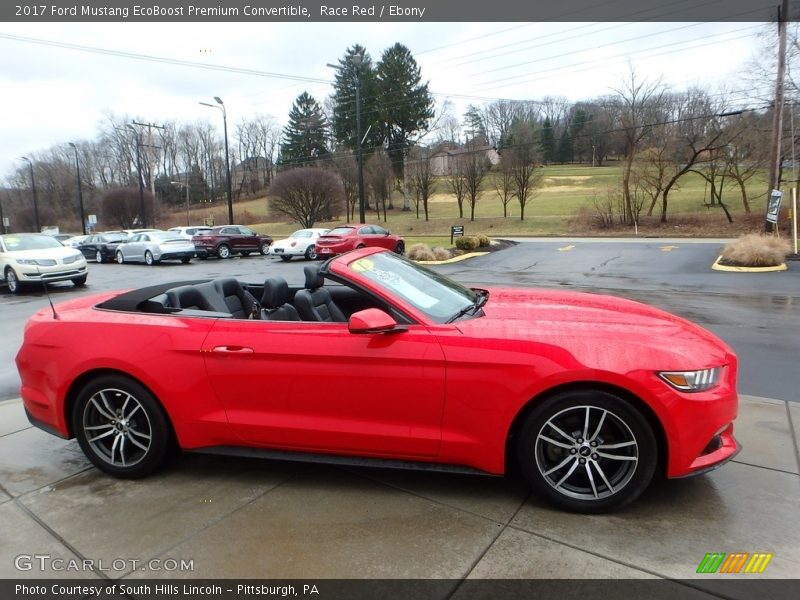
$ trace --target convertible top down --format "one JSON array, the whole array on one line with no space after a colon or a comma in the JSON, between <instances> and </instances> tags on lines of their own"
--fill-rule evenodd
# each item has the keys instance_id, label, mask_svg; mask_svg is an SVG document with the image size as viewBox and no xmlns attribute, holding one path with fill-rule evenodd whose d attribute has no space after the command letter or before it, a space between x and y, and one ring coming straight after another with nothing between
<instances>
[{"instance_id":1,"label":"convertible top down","mask_svg":"<svg viewBox=\"0 0 800 600\"><path fill-rule=\"evenodd\" d=\"M671 478L703 473L731 459L740 449L732 433L737 410L736 357L726 344L707 331L679 317L633 301L599 295L535 289L467 288L390 251L365 247L305 268L305 284L291 286L277 276L249 285L233 279L176 282L73 300L41 311L29 320L17 360L26 412L33 423L59 436L76 438L89 459L101 470L118 477L142 477L162 465L172 445L188 450L470 471L502 476L514 461L536 492L564 509L595 513L615 509L639 497L658 469Z\"/></svg>"}]
</instances>

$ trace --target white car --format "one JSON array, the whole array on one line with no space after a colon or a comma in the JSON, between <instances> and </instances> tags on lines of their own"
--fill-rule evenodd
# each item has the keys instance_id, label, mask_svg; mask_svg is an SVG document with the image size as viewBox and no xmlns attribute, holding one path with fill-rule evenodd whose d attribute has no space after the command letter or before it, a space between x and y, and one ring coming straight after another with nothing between
<instances>
[{"instance_id":1,"label":"white car","mask_svg":"<svg viewBox=\"0 0 800 600\"><path fill-rule=\"evenodd\" d=\"M295 256L300 256L312 261L317 258L315 244L319 236L327 233L328 229L318 228L311 228L309 229L302 229L294 232L286 239L276 241L270 246L269 254L280 256L283 261L288 261Z\"/></svg>"},{"instance_id":2,"label":"white car","mask_svg":"<svg viewBox=\"0 0 800 600\"><path fill-rule=\"evenodd\" d=\"M64 246L50 235L30 233L0 235L0 270L11 294L17 294L23 288L34 283L70 281L76 286L84 285L88 275L86 259L79 250Z\"/></svg>"},{"instance_id":3,"label":"white car","mask_svg":"<svg viewBox=\"0 0 800 600\"><path fill-rule=\"evenodd\" d=\"M90 235L77 235L64 240L61 243L65 246L76 248L84 242Z\"/></svg>"},{"instance_id":4,"label":"white car","mask_svg":"<svg viewBox=\"0 0 800 600\"><path fill-rule=\"evenodd\" d=\"M117 246L115 256L117 263L122 264L126 262L143 262L149 265L156 264L163 260L179 260L184 263L188 263L196 254L195 247L192 241L188 240L173 232L155 231L135 234L126 242Z\"/></svg>"},{"instance_id":5,"label":"white car","mask_svg":"<svg viewBox=\"0 0 800 600\"><path fill-rule=\"evenodd\" d=\"M212 228L207 226L189 226L187 227L174 227L167 230L170 232L176 233L182 237L191 240L194 235L202 235L206 234L212 230Z\"/></svg>"}]
</instances>

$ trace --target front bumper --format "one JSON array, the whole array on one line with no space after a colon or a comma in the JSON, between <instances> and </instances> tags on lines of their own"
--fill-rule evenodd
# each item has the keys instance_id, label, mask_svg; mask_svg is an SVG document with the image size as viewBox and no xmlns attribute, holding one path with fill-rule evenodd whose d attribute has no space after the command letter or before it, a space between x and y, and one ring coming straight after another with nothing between
<instances>
[{"instance_id":1,"label":"front bumper","mask_svg":"<svg viewBox=\"0 0 800 600\"><path fill-rule=\"evenodd\" d=\"M35 267L33 268L29 265L17 265L14 267L17 272L18 278L20 283L50 282L61 282L87 276L87 267L85 260L68 265L58 265L50 267Z\"/></svg>"}]
</instances>

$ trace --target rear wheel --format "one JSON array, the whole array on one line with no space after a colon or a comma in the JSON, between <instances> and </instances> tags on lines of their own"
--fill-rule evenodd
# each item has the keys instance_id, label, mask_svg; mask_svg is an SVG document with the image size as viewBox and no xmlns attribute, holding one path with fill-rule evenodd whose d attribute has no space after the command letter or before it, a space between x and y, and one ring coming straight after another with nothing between
<instances>
[{"instance_id":1,"label":"rear wheel","mask_svg":"<svg viewBox=\"0 0 800 600\"><path fill-rule=\"evenodd\" d=\"M259 251L261 255L267 255L269 252L270 247L270 243L268 242L263 242L260 247Z\"/></svg>"},{"instance_id":2,"label":"rear wheel","mask_svg":"<svg viewBox=\"0 0 800 600\"><path fill-rule=\"evenodd\" d=\"M317 257L315 246L316 245L309 245L304 253L305 259L310 260L315 260Z\"/></svg>"},{"instance_id":3,"label":"rear wheel","mask_svg":"<svg viewBox=\"0 0 800 600\"><path fill-rule=\"evenodd\" d=\"M356 249L360 249L365 247L365 245L363 244L358 244L356 247Z\"/></svg>"},{"instance_id":4,"label":"rear wheel","mask_svg":"<svg viewBox=\"0 0 800 600\"><path fill-rule=\"evenodd\" d=\"M124 264L125 260L123 255L121 251L118 250L116 253L115 258L116 256L116 262L119 264Z\"/></svg>"},{"instance_id":5,"label":"rear wheel","mask_svg":"<svg viewBox=\"0 0 800 600\"><path fill-rule=\"evenodd\" d=\"M155 264L156 262L152 254L148 249L144 254L144 260L147 265L151 266Z\"/></svg>"},{"instance_id":6,"label":"rear wheel","mask_svg":"<svg viewBox=\"0 0 800 600\"><path fill-rule=\"evenodd\" d=\"M404 254L405 249L404 242L402 241L398 241L395 250L396 253L401 255Z\"/></svg>"},{"instance_id":7,"label":"rear wheel","mask_svg":"<svg viewBox=\"0 0 800 600\"><path fill-rule=\"evenodd\" d=\"M226 259L230 257L231 253L230 248L226 245L224 244L219 246L217 250L217 256L221 259Z\"/></svg>"},{"instance_id":8,"label":"rear wheel","mask_svg":"<svg viewBox=\"0 0 800 600\"><path fill-rule=\"evenodd\" d=\"M162 465L167 456L171 440L170 427L164 411L153 395L140 383L119 375L106 375L94 379L79 392L72 416L73 430L83 451L89 460L102 471L121 478L137 478L150 474Z\"/></svg>"},{"instance_id":9,"label":"rear wheel","mask_svg":"<svg viewBox=\"0 0 800 600\"><path fill-rule=\"evenodd\" d=\"M16 294L20 292L22 287L19 281L16 272L10 267L6 269L5 276L5 280L8 287L9 293Z\"/></svg>"},{"instance_id":10,"label":"rear wheel","mask_svg":"<svg viewBox=\"0 0 800 600\"><path fill-rule=\"evenodd\" d=\"M519 436L517 451L520 468L533 488L556 506L577 512L594 513L616 509L634 500L646 489L653 477L658 457L657 445L653 431L641 413L621 398L607 392L586 390L558 394L544 401L527 418Z\"/></svg>"}]
</instances>

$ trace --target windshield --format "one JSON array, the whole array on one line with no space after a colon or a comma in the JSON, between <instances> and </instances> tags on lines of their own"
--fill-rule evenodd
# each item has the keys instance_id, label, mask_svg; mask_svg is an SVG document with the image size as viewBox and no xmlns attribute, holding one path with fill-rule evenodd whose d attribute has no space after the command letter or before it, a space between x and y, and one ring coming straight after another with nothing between
<instances>
[{"instance_id":1,"label":"windshield","mask_svg":"<svg viewBox=\"0 0 800 600\"><path fill-rule=\"evenodd\" d=\"M348 267L386 290L390 296L398 297L410 304L436 322L444 323L450 320L466 307L474 306L480 297L478 293L438 273L416 264L393 253L378 253L353 261Z\"/></svg>"},{"instance_id":2,"label":"windshield","mask_svg":"<svg viewBox=\"0 0 800 600\"><path fill-rule=\"evenodd\" d=\"M24 236L7 236L3 238L4 243L8 251L17 251L34 250L54 248L62 248L63 246L60 242L51 236L47 235L26 235Z\"/></svg>"}]
</instances>

